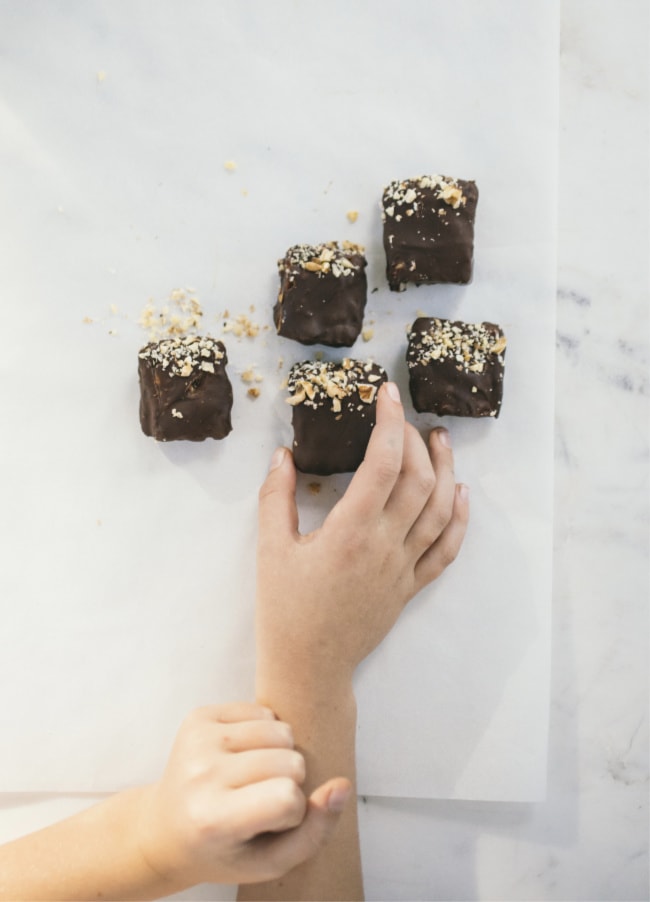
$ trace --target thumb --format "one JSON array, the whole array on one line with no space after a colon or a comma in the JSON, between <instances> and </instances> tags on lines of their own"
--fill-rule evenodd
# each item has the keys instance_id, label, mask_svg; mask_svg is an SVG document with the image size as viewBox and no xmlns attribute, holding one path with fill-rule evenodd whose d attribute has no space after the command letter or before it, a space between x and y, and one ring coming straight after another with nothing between
<instances>
[{"instance_id":1,"label":"thumb","mask_svg":"<svg viewBox=\"0 0 650 902\"><path fill-rule=\"evenodd\" d=\"M335 829L352 791L352 784L348 779L339 777L328 781L316 789L309 798L305 816L299 827L265 839L268 843L267 851L271 853L274 869L283 874L315 855L329 840Z\"/></svg>"},{"instance_id":2,"label":"thumb","mask_svg":"<svg viewBox=\"0 0 650 902\"><path fill-rule=\"evenodd\" d=\"M259 526L260 542L272 542L277 538L284 540L298 532L298 514L295 497L296 473L291 453L287 448L279 447L273 454L267 476L259 491Z\"/></svg>"}]
</instances>

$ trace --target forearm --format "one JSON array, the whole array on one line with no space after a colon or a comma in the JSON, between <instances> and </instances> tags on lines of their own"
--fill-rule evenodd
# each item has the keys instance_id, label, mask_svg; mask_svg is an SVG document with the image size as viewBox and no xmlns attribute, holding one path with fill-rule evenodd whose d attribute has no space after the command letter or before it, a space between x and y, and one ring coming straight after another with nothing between
<instances>
[{"instance_id":1,"label":"forearm","mask_svg":"<svg viewBox=\"0 0 650 902\"><path fill-rule=\"evenodd\" d=\"M149 866L139 846L138 829L142 808L149 790L145 787L120 793L72 817L25 837L16 840L0 848L0 900L84 900L103 897L113 899L155 899L183 888L165 881Z\"/></svg>"},{"instance_id":2,"label":"forearm","mask_svg":"<svg viewBox=\"0 0 650 902\"><path fill-rule=\"evenodd\" d=\"M332 838L318 854L277 881L240 887L239 900L361 900L363 896L355 790L355 756L356 706L350 680L338 676L330 680L322 678L312 681L303 667L298 671L283 664L266 667L258 662L257 693L260 703L269 705L284 720L292 725L296 746L305 756L307 777L304 789L307 796L314 787L335 776L347 777L353 783L353 792Z\"/></svg>"}]
</instances>

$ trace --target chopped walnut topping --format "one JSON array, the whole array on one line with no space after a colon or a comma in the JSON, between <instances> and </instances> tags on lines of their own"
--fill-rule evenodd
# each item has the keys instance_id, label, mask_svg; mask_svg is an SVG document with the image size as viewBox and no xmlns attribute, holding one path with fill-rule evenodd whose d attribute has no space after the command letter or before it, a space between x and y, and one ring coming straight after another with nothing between
<instances>
[{"instance_id":1,"label":"chopped walnut topping","mask_svg":"<svg viewBox=\"0 0 650 902\"><path fill-rule=\"evenodd\" d=\"M374 399L377 391L377 387L373 385L367 384L360 384L358 387L359 396L363 402L367 404L371 403Z\"/></svg>"},{"instance_id":2,"label":"chopped walnut topping","mask_svg":"<svg viewBox=\"0 0 650 902\"><path fill-rule=\"evenodd\" d=\"M454 360L459 371L483 374L490 354L499 354L505 349L506 340L497 327L483 323L458 323L433 317L427 330L410 331L409 338L408 367L435 361Z\"/></svg>"},{"instance_id":3,"label":"chopped walnut topping","mask_svg":"<svg viewBox=\"0 0 650 902\"><path fill-rule=\"evenodd\" d=\"M385 378L385 371L376 364L345 358L341 363L310 361L294 365L290 372L287 386L290 393L287 403L293 406L300 404L317 408L327 405L337 416L345 408L350 410L363 409L364 405L372 403L375 398L378 386L373 383Z\"/></svg>"},{"instance_id":4,"label":"chopped walnut topping","mask_svg":"<svg viewBox=\"0 0 650 902\"><path fill-rule=\"evenodd\" d=\"M183 414L175 408L172 408L171 413L174 418L183 418Z\"/></svg>"},{"instance_id":5,"label":"chopped walnut topping","mask_svg":"<svg viewBox=\"0 0 650 902\"><path fill-rule=\"evenodd\" d=\"M151 365L160 368L171 375L175 375L187 378L200 371L215 373L215 363L219 363L224 357L223 345L210 337L189 336L184 338L177 337L164 339L159 342L147 345L139 354L140 358L150 361Z\"/></svg>"},{"instance_id":6,"label":"chopped walnut topping","mask_svg":"<svg viewBox=\"0 0 650 902\"><path fill-rule=\"evenodd\" d=\"M411 217L418 209L418 201L423 198L423 191L434 190L436 198L442 201L456 210L466 203L466 198L463 194L457 179L450 178L442 175L433 175L405 180L396 180L392 182L385 188L383 196L383 209L386 216L395 217L396 221L400 221L402 213ZM447 215L439 210L438 215L442 216Z\"/></svg>"},{"instance_id":7,"label":"chopped walnut topping","mask_svg":"<svg viewBox=\"0 0 650 902\"><path fill-rule=\"evenodd\" d=\"M348 241L340 242L328 242L317 245L302 244L291 247L283 259L278 261L278 266L280 273L286 273L290 276L295 276L302 270L315 273L320 277L330 273L337 278L362 270L366 265L363 247Z\"/></svg>"}]
</instances>

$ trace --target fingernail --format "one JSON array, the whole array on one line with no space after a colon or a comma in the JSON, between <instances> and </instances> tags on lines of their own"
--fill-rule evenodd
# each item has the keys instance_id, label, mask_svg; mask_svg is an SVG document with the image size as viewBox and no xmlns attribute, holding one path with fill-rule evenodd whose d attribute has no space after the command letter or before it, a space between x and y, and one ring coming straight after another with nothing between
<instances>
[{"instance_id":1,"label":"fingernail","mask_svg":"<svg viewBox=\"0 0 650 902\"><path fill-rule=\"evenodd\" d=\"M440 441L446 448L451 448L451 441L449 432L443 428L438 428L437 433Z\"/></svg>"},{"instance_id":2,"label":"fingernail","mask_svg":"<svg viewBox=\"0 0 650 902\"><path fill-rule=\"evenodd\" d=\"M400 403L400 395L398 387L395 383L391 382L386 382L386 391L390 398L395 402Z\"/></svg>"},{"instance_id":3,"label":"fingernail","mask_svg":"<svg viewBox=\"0 0 650 902\"><path fill-rule=\"evenodd\" d=\"M469 487L464 484L459 484L458 492L461 500L465 503L469 498Z\"/></svg>"},{"instance_id":4,"label":"fingernail","mask_svg":"<svg viewBox=\"0 0 650 902\"><path fill-rule=\"evenodd\" d=\"M351 787L347 787L343 788L335 788L329 795L327 803L328 810L333 813L340 813L342 812L351 793Z\"/></svg>"},{"instance_id":5,"label":"fingernail","mask_svg":"<svg viewBox=\"0 0 650 902\"><path fill-rule=\"evenodd\" d=\"M269 467L269 472L280 466L283 462L286 453L284 448L280 447L274 451L271 459Z\"/></svg>"}]
</instances>

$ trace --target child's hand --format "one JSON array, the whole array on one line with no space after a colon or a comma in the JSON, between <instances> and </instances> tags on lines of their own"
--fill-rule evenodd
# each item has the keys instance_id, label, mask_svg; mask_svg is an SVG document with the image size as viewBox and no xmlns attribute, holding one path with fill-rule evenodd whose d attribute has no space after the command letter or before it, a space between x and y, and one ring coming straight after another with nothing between
<instances>
[{"instance_id":1,"label":"child's hand","mask_svg":"<svg viewBox=\"0 0 650 902\"><path fill-rule=\"evenodd\" d=\"M298 673L304 681L310 672L321 685L349 680L356 665L383 640L409 599L441 573L457 557L465 532L468 516L467 487L456 485L448 433L442 429L432 431L428 449L415 428L406 423L396 387L387 383L378 394L377 419L364 460L340 502L333 508L322 527L307 535L299 535L295 497L295 471L290 453L280 448L260 493L260 529L258 551L258 675L281 677Z\"/></svg>"},{"instance_id":2,"label":"child's hand","mask_svg":"<svg viewBox=\"0 0 650 902\"><path fill-rule=\"evenodd\" d=\"M148 790L140 824L141 850L150 867L173 886L187 886L202 882L247 883L277 878L315 853L326 841L335 826L350 790L350 782L339 777L321 785L307 800L300 788L306 774L303 756L294 749L291 727L277 720L267 707L243 703L201 708L191 713L179 730L163 779Z\"/></svg>"}]
</instances>

